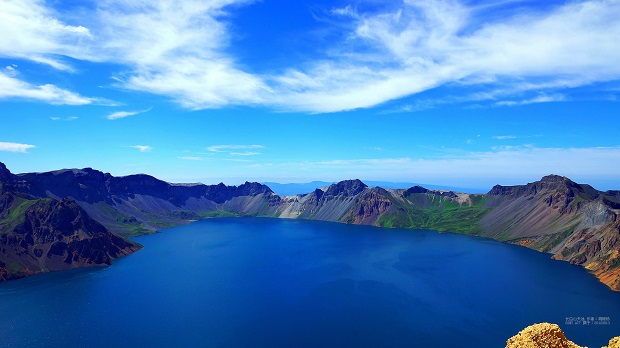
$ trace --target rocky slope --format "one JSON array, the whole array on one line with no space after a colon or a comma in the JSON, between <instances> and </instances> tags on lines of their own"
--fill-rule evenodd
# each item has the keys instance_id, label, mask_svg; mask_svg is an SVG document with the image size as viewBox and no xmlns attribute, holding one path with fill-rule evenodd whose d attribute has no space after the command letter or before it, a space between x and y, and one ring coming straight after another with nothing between
<instances>
[{"instance_id":1,"label":"rocky slope","mask_svg":"<svg viewBox=\"0 0 620 348\"><path fill-rule=\"evenodd\" d=\"M109 265L113 259L126 255L138 250L139 246L111 233L102 225L93 219L70 198L66 198L59 200L38 198L15 191L9 171L0 163L0 281L17 278L44 272L90 266Z\"/></svg>"},{"instance_id":2,"label":"rocky slope","mask_svg":"<svg viewBox=\"0 0 620 348\"><path fill-rule=\"evenodd\" d=\"M266 186L256 183L246 183L237 187L223 185L174 185L143 174L117 177L88 168L13 175L2 165L0 169L0 183L12 182L12 190L33 199L50 198L57 200L67 197L75 201L88 215L111 231L124 236L138 235L212 216L243 215L320 220L385 227L422 228L481 236L520 245L551 254L553 258L584 266L612 289L620 291L620 191L600 192L588 185L577 184L563 176L550 175L530 184L514 186L496 186L486 194L470 194L439 190L431 190L418 186L407 189L385 189L378 187L369 187L359 180L346 180L303 195L279 197Z\"/></svg>"}]
</instances>

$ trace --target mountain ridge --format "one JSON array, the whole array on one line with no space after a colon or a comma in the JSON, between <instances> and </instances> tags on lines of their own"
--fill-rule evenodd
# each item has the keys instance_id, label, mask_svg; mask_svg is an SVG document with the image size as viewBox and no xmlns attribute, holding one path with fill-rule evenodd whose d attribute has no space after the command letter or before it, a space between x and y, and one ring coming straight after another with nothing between
<instances>
[{"instance_id":1,"label":"mountain ridge","mask_svg":"<svg viewBox=\"0 0 620 348\"><path fill-rule=\"evenodd\" d=\"M496 185L487 194L473 194L442 190L433 190L418 186L405 189L389 189L368 186L358 179L342 181L308 193L291 196L278 196L267 185L247 182L238 186L192 184L188 185L174 185L145 174L116 177L90 168L64 170L42 173L11 174L0 162L0 181L5 188L32 199L73 200L86 214L112 232L125 237L143 234L205 218L221 216L259 216L281 218L297 218L389 227L430 229L491 238L504 242L520 245L551 254L554 259L566 261L583 266L614 290L620 291L620 223L618 219L620 204L620 191L599 191L586 184L578 184L565 177L553 174L524 185L504 186Z\"/></svg>"}]
</instances>

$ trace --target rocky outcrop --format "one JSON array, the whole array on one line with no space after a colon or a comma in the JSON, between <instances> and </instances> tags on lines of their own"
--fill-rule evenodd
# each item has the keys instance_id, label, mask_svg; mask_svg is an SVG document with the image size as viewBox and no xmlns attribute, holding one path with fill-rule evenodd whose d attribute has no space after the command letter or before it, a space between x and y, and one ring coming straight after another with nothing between
<instances>
[{"instance_id":1,"label":"rocky outcrop","mask_svg":"<svg viewBox=\"0 0 620 348\"><path fill-rule=\"evenodd\" d=\"M458 196L455 192L451 191L430 190L420 186L415 186L410 188L404 191L404 196L410 196L414 194L427 194L448 197L453 198L457 198Z\"/></svg>"},{"instance_id":2,"label":"rocky outcrop","mask_svg":"<svg viewBox=\"0 0 620 348\"><path fill-rule=\"evenodd\" d=\"M571 341L566 338L564 333L557 324L545 323L539 323L527 327L514 336L508 339L506 344L506 348L588 348L586 347L582 347ZM608 345L601 348L620 348L620 336L611 338Z\"/></svg>"},{"instance_id":3,"label":"rocky outcrop","mask_svg":"<svg viewBox=\"0 0 620 348\"><path fill-rule=\"evenodd\" d=\"M507 340L506 348L582 348L582 347L567 339L562 331L557 324L541 323L529 326L514 336Z\"/></svg>"},{"instance_id":4,"label":"rocky outcrop","mask_svg":"<svg viewBox=\"0 0 620 348\"><path fill-rule=\"evenodd\" d=\"M1 183L12 181L12 177L13 177L12 173L8 170L4 163L0 162L0 182L3 182Z\"/></svg>"},{"instance_id":5,"label":"rocky outcrop","mask_svg":"<svg viewBox=\"0 0 620 348\"><path fill-rule=\"evenodd\" d=\"M325 195L330 196L340 196L351 197L357 195L363 191L368 187L363 182L358 179L353 180L347 180L339 182L335 184L330 185L325 192Z\"/></svg>"},{"instance_id":6,"label":"rocky outcrop","mask_svg":"<svg viewBox=\"0 0 620 348\"><path fill-rule=\"evenodd\" d=\"M601 347L604 348L620 348L620 336L618 336L611 339L610 340L607 346Z\"/></svg>"},{"instance_id":7,"label":"rocky outcrop","mask_svg":"<svg viewBox=\"0 0 620 348\"><path fill-rule=\"evenodd\" d=\"M355 224L374 224L378 219L381 216L393 208L393 204L389 197L390 196L389 192L384 189L376 187L358 195L352 207L344 216L341 220L343 222Z\"/></svg>"},{"instance_id":8,"label":"rocky outcrop","mask_svg":"<svg viewBox=\"0 0 620 348\"><path fill-rule=\"evenodd\" d=\"M66 198L58 201L51 199L27 200L13 194L4 194L4 202L11 202L8 209L3 210L3 218L0 222L0 280L12 279L45 272L91 266L110 265L112 260L139 250L139 246L111 233L102 225L88 216L73 200Z\"/></svg>"}]
</instances>

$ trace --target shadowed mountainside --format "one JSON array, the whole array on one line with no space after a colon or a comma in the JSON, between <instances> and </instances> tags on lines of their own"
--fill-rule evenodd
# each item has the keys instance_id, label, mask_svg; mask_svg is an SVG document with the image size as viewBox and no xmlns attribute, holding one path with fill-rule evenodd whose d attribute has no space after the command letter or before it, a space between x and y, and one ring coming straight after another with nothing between
<instances>
[{"instance_id":1,"label":"shadowed mountainside","mask_svg":"<svg viewBox=\"0 0 620 348\"><path fill-rule=\"evenodd\" d=\"M140 246L111 233L102 225L93 219L70 198L58 200L34 197L15 191L10 173L0 162L0 281L22 277L44 272L90 266L109 265L112 260L139 250Z\"/></svg>"},{"instance_id":2,"label":"shadowed mountainside","mask_svg":"<svg viewBox=\"0 0 620 348\"><path fill-rule=\"evenodd\" d=\"M269 200L273 199L276 205L279 201L279 197L274 195L268 187L257 183L246 183L237 187L223 185L201 185L171 184L143 174L118 177L89 168L81 169L61 170L43 173L30 173L14 175L16 191L38 197L47 197L55 199L70 197L91 216L112 231L124 236L132 236L141 235L206 217L230 214L267 214L269 209L263 203L269 204Z\"/></svg>"},{"instance_id":3,"label":"shadowed mountainside","mask_svg":"<svg viewBox=\"0 0 620 348\"><path fill-rule=\"evenodd\" d=\"M430 229L485 237L520 245L551 254L553 258L584 266L612 289L620 291L620 223L618 216L620 205L620 191L600 192L588 185L578 184L564 177L553 175L543 177L540 181L518 186L496 186L486 194L471 194L440 190L431 190L418 186L407 189L386 189L379 187L369 187L359 180L347 180L301 195L279 197L263 184L248 183L238 186L191 184L171 184L146 175L115 176L88 168L12 175L2 164L0 168L0 181L19 195L40 199L60 200L68 196L89 216L113 232L125 237L138 235L204 218L219 216L257 216L287 218L297 218L389 227ZM0 201L0 212L5 209Z\"/></svg>"}]
</instances>

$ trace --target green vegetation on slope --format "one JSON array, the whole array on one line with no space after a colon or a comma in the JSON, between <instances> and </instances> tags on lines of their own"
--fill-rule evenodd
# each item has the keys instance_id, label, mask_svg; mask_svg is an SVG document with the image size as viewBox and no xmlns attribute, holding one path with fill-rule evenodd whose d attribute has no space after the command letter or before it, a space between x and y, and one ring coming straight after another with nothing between
<instances>
[{"instance_id":1,"label":"green vegetation on slope","mask_svg":"<svg viewBox=\"0 0 620 348\"><path fill-rule=\"evenodd\" d=\"M28 209L40 200L30 200L17 197L9 209L5 212L6 214L2 220L0 220L0 235L11 231L20 224L24 222L25 218L25 214ZM50 201L52 200L47 198L46 199L42 199L39 201Z\"/></svg>"},{"instance_id":2,"label":"green vegetation on slope","mask_svg":"<svg viewBox=\"0 0 620 348\"><path fill-rule=\"evenodd\" d=\"M484 197L477 195L471 195L472 204L460 204L451 198L434 195L420 194L419 193L408 195L407 200L413 204L409 205L401 203L397 203L397 208L384 214L377 220L376 225L382 227L414 228L423 229L429 229L475 235L479 235L482 231L478 223L490 210L484 207Z\"/></svg>"}]
</instances>

